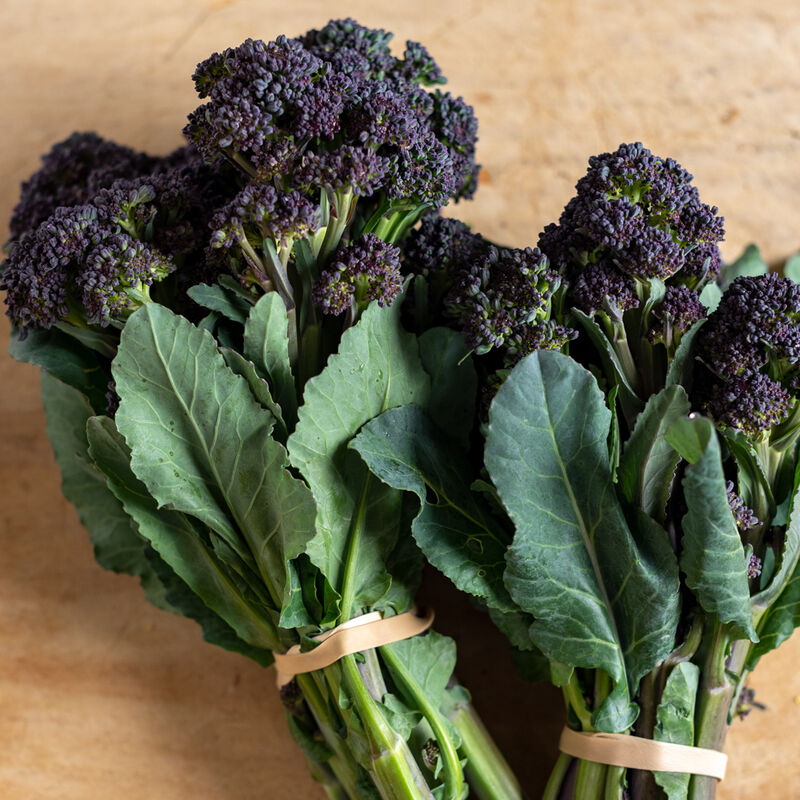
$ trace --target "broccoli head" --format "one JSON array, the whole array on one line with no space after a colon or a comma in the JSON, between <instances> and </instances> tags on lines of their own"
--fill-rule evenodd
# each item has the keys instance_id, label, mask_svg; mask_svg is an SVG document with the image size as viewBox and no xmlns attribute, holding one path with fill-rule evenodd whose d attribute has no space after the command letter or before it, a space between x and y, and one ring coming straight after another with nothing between
<instances>
[{"instance_id":1,"label":"broccoli head","mask_svg":"<svg viewBox=\"0 0 800 800\"><path fill-rule=\"evenodd\" d=\"M380 190L387 199L439 206L474 192L476 169L474 160L477 126L472 109L461 100L439 93L432 95L423 87L444 81L438 67L423 46L409 41L403 58L396 58L389 50L390 33L360 26L353 19L335 20L294 40L279 36L274 42L251 40L201 62L193 76L199 96L208 101L191 114L185 132L209 161L227 157L253 178L278 180L305 191L329 187L348 195L369 197ZM335 208L336 213L348 216L347 208Z\"/></svg>"},{"instance_id":2,"label":"broccoli head","mask_svg":"<svg viewBox=\"0 0 800 800\"><path fill-rule=\"evenodd\" d=\"M607 300L622 310L632 304L631 280L645 282L653 278L697 288L705 281L717 277L721 261L717 244L724 238L724 223L716 209L701 202L691 175L673 160L657 157L639 143L622 145L614 152L591 157L586 175L577 182L575 195L566 206L557 224L550 224L540 236L539 246L575 288L576 302L589 312L602 308L599 292L603 285L611 292ZM603 264L588 281L582 278L583 273L597 263Z\"/></svg>"},{"instance_id":3,"label":"broccoli head","mask_svg":"<svg viewBox=\"0 0 800 800\"><path fill-rule=\"evenodd\" d=\"M700 332L698 343L698 356L707 369L698 371L698 388L707 411L720 424L740 429L755 439L788 418L800 397L800 285L775 274L753 277L740 277L734 280Z\"/></svg>"},{"instance_id":4,"label":"broccoli head","mask_svg":"<svg viewBox=\"0 0 800 800\"><path fill-rule=\"evenodd\" d=\"M370 301L375 300L381 306L390 306L402 289L402 278L400 270L400 249L394 245L388 244L373 234L365 234L361 239L340 248L335 255L332 265L322 273L314 285L312 297L315 304L324 314L338 315L350 310L355 316L364 310Z\"/></svg>"}]
</instances>

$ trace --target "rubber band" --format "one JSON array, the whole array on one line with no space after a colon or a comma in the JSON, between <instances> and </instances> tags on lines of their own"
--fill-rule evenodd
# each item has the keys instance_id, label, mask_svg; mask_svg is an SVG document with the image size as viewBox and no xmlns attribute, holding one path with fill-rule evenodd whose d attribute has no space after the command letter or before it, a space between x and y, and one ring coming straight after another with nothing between
<instances>
[{"instance_id":1,"label":"rubber band","mask_svg":"<svg viewBox=\"0 0 800 800\"><path fill-rule=\"evenodd\" d=\"M559 748L563 753L582 759L608 765L644 770L693 774L707 776L722 780L725 775L728 757L724 753L714 750L665 742L629 735L594 732L577 732L565 726L560 739Z\"/></svg>"},{"instance_id":2,"label":"rubber band","mask_svg":"<svg viewBox=\"0 0 800 800\"><path fill-rule=\"evenodd\" d=\"M278 689L290 682L295 676L327 667L345 656L410 638L426 631L435 619L433 611L426 612L423 616L419 616L416 609L385 619L380 612L373 612L347 621L331 630L314 637L314 641L320 642L319 647L303 652L300 645L295 645L284 654L274 653L277 676L276 680Z\"/></svg>"}]
</instances>

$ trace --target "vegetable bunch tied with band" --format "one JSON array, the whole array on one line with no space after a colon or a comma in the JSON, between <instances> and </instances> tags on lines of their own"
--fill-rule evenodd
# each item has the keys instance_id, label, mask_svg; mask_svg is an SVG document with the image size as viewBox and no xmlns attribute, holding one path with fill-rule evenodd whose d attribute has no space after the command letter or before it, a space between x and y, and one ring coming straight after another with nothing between
<instances>
[{"instance_id":1,"label":"vegetable bunch tied with band","mask_svg":"<svg viewBox=\"0 0 800 800\"><path fill-rule=\"evenodd\" d=\"M412 534L430 562L484 606L512 644L521 670L534 680L550 680L564 691L568 726L577 732L617 734L719 751L733 718L746 715L753 697L745 682L761 657L786 639L800 620L800 464L797 441L800 428L800 289L796 259L786 265L785 276L769 273L752 247L734 264L723 265L718 246L725 232L716 208L702 202L690 174L677 164L633 143L593 158L558 222L543 230L536 249L510 250L496 247L455 220L428 215L405 243L404 270L415 275L416 325L449 324L476 356L481 398L470 436L456 442L420 404L391 409L365 425L352 444L380 480L416 498ZM717 779L701 774L653 772L585 760L561 753L546 789L545 800L638 800L656 798L707 800L715 795Z\"/></svg>"},{"instance_id":2,"label":"vegetable bunch tied with band","mask_svg":"<svg viewBox=\"0 0 800 800\"><path fill-rule=\"evenodd\" d=\"M341 19L295 39L250 40L201 62L193 78L203 102L188 120L187 146L166 157L154 158L88 134L76 134L53 148L24 189L11 223L12 240L1 274L13 326L11 355L42 368L43 401L65 495L75 505L104 567L138 576L151 603L200 622L206 640L270 665L273 652L316 647L315 637L368 612L391 618L412 609L423 561L410 533L409 507L403 493L377 480L351 445L363 425L392 407L419 406L455 437L465 437L473 420L477 378L467 347L453 330L433 327L418 337L401 324L404 290L399 241L424 212L471 195L476 186L476 119L465 101L433 87L445 81L424 46L410 41L402 57L391 54L388 33ZM341 658L323 669L301 674L280 689L290 729L330 798L405 800L514 800L522 794L454 676L455 646L448 638L430 633Z\"/></svg>"}]
</instances>

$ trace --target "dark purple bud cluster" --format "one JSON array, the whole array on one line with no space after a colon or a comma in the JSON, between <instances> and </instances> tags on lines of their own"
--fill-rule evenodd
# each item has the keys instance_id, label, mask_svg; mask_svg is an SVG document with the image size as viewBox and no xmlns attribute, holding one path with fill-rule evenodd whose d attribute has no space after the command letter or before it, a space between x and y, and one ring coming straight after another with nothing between
<instances>
[{"instance_id":1,"label":"dark purple bud cluster","mask_svg":"<svg viewBox=\"0 0 800 800\"><path fill-rule=\"evenodd\" d=\"M233 245L242 244L249 235L257 239L272 240L276 247L289 247L292 241L315 231L319 225L319 211L317 206L297 191L280 191L271 185L252 181L242 189L230 203L217 212L212 221L212 247L230 249Z\"/></svg>"},{"instance_id":2,"label":"dark purple bud cluster","mask_svg":"<svg viewBox=\"0 0 800 800\"><path fill-rule=\"evenodd\" d=\"M113 317L123 316L149 300L148 287L165 277L176 268L171 258L126 234L122 233L109 236L86 255L84 264L75 274L74 281L80 292L80 299L87 321L93 324L107 325Z\"/></svg>"},{"instance_id":3,"label":"dark purple bud cluster","mask_svg":"<svg viewBox=\"0 0 800 800\"><path fill-rule=\"evenodd\" d=\"M270 43L251 40L200 63L194 77L199 95L209 100L191 115L185 132L209 161L225 156L247 172L263 180L279 180L308 192L321 187L367 196L383 190L388 198L437 205L472 194L476 185L475 145L477 126L471 107L447 94L432 96L420 85L443 82L438 68L423 46L409 41L404 60L394 57L387 46L392 34L363 27L346 18L292 40L281 37Z\"/></svg>"},{"instance_id":4,"label":"dark purple bud cluster","mask_svg":"<svg viewBox=\"0 0 800 800\"><path fill-rule=\"evenodd\" d=\"M639 143L621 145L615 152L591 157L587 173L576 185L576 196L567 204L557 224L550 224L541 235L539 245L559 270L577 287L581 273L594 263L602 262L609 291L622 288L623 296L610 295L609 300L620 309L630 303L629 281L612 278L612 271L643 282L653 277L695 287L704 280L717 277L721 261L717 244L724 238L724 220L717 215L717 209L701 202L691 175L673 160L658 158ZM584 308L600 309L603 305L596 293L579 289L575 300Z\"/></svg>"},{"instance_id":5,"label":"dark purple bud cluster","mask_svg":"<svg viewBox=\"0 0 800 800\"><path fill-rule=\"evenodd\" d=\"M314 284L312 297L315 304L324 314L339 315L352 308L363 309L373 299L382 307L391 305L402 289L402 276L400 270L400 249L394 245L388 244L373 234L366 234L360 239L341 248L335 255L331 265Z\"/></svg>"},{"instance_id":6,"label":"dark purple bud cluster","mask_svg":"<svg viewBox=\"0 0 800 800\"><path fill-rule=\"evenodd\" d=\"M698 292L685 286L669 286L666 290L664 297L653 309L651 313L652 325L648 333L648 337L651 342L658 342L670 343L679 339L681 335L697 322L706 316L707 309L700 301Z\"/></svg>"},{"instance_id":7,"label":"dark purple bud cluster","mask_svg":"<svg viewBox=\"0 0 800 800\"><path fill-rule=\"evenodd\" d=\"M587 264L583 269L575 271L570 289L575 306L588 314L611 308L618 314L632 308L638 307L640 302L636 289L635 281L629 276L615 268L613 264L602 260Z\"/></svg>"},{"instance_id":8,"label":"dark purple bud cluster","mask_svg":"<svg viewBox=\"0 0 800 800\"><path fill-rule=\"evenodd\" d=\"M534 331L536 327L549 321L551 295L560 284L560 275L552 268L544 255L537 249L501 249L490 245L485 256L474 259L464 268L446 298L447 313L461 330L470 346L479 354L484 354L495 348L520 351L538 341L557 341L559 337L544 336Z\"/></svg>"},{"instance_id":9,"label":"dark purple bud cluster","mask_svg":"<svg viewBox=\"0 0 800 800\"><path fill-rule=\"evenodd\" d=\"M155 281L160 280L176 267L170 257L129 236L118 228L108 226L93 205L60 207L34 231L25 233L13 246L3 266L2 288L6 290L7 313L23 335L28 328L48 328L74 312L90 323L105 325L113 318L122 317L148 299L147 288Z\"/></svg>"},{"instance_id":10,"label":"dark purple bud cluster","mask_svg":"<svg viewBox=\"0 0 800 800\"><path fill-rule=\"evenodd\" d=\"M19 238L25 231L31 231L51 215L57 207L79 205L87 202L102 188L121 178L130 178L152 171L157 159L104 139L94 133L74 133L65 140L56 144L42 159L42 167L22 185L21 196L10 221L10 231L12 239Z\"/></svg>"},{"instance_id":11,"label":"dark purple bud cluster","mask_svg":"<svg viewBox=\"0 0 800 800\"><path fill-rule=\"evenodd\" d=\"M761 575L763 566L761 559L754 554L751 554L747 568L747 577L750 579L756 579Z\"/></svg>"},{"instance_id":12,"label":"dark purple bud cluster","mask_svg":"<svg viewBox=\"0 0 800 800\"><path fill-rule=\"evenodd\" d=\"M424 275L434 281L442 277L448 286L457 280L463 270L477 258L481 258L487 255L491 243L480 235L472 233L467 225L459 220L430 213L424 216L419 226L409 234L404 244L404 269L406 273Z\"/></svg>"},{"instance_id":13,"label":"dark purple bud cluster","mask_svg":"<svg viewBox=\"0 0 800 800\"><path fill-rule=\"evenodd\" d=\"M310 194L315 188L322 187L336 191L351 189L354 194L364 197L369 197L381 188L392 167L392 160L380 155L370 148L350 145L343 145L337 149L327 152L304 154L295 170L293 180L295 187Z\"/></svg>"},{"instance_id":14,"label":"dark purple bud cluster","mask_svg":"<svg viewBox=\"0 0 800 800\"><path fill-rule=\"evenodd\" d=\"M719 423L739 428L754 437L780 423L788 417L800 393L800 285L775 273L762 276L737 278L726 291L718 307L709 317L700 334L697 353L712 375L705 384L698 387L705 400L708 411ZM701 380L707 372L700 371Z\"/></svg>"},{"instance_id":15,"label":"dark purple bud cluster","mask_svg":"<svg viewBox=\"0 0 800 800\"><path fill-rule=\"evenodd\" d=\"M744 502L734 490L734 485L732 481L728 481L726 487L728 502L739 530L743 533L760 524L759 520L751 509L746 506Z\"/></svg>"}]
</instances>

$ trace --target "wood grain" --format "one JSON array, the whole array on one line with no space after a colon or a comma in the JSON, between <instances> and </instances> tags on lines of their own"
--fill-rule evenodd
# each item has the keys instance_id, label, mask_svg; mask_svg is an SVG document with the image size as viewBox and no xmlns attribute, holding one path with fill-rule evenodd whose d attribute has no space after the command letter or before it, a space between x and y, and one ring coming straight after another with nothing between
<instances>
[{"instance_id":1,"label":"wood grain","mask_svg":"<svg viewBox=\"0 0 800 800\"><path fill-rule=\"evenodd\" d=\"M8 219L21 180L36 168L39 154L73 130L93 130L132 146L163 153L178 144L185 115L197 104L189 77L199 59L250 36L266 38L296 33L346 14L426 44L450 78L450 89L473 102L481 121L480 158L486 169L477 200L454 210L489 236L517 245L532 244L543 225L557 217L590 154L613 148L621 141L642 140L657 153L674 157L695 173L704 200L718 204L727 220L726 258L753 240L775 261L800 248L800 12L794 0L648 3L605 0L516 0L389 3L255 0L136 0L4 0L0 8L3 36L0 219ZM149 607L134 580L98 568L74 511L60 496L59 479L44 431L35 369L0 358L0 642L0 796L6 800L90 800L100 797L210 800L321 797L285 728L270 674L243 659L203 644L195 625ZM459 640L461 678L473 689L476 704L533 797L537 797L555 755L554 740L562 722L558 692L516 679L498 634L443 582L431 576L424 592L440 611L436 627ZM766 709L733 726L728 747L732 763L719 800L800 798L800 639L796 638L762 662L752 684ZM490 670L486 654L498 650L499 667Z\"/></svg>"}]
</instances>

